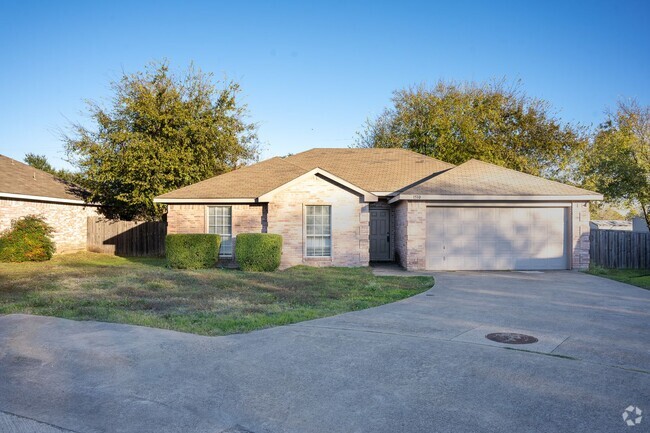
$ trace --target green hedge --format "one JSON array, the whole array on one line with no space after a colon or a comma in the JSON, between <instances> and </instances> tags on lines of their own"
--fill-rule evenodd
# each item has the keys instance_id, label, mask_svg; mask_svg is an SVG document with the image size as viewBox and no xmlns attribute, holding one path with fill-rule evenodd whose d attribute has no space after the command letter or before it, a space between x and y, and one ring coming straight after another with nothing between
<instances>
[{"instance_id":1,"label":"green hedge","mask_svg":"<svg viewBox=\"0 0 650 433\"><path fill-rule=\"evenodd\" d=\"M215 234L170 234L166 236L166 253L167 263L169 267L183 269L192 269L209 268L214 267L218 259L221 240L219 235Z\"/></svg>"},{"instance_id":2,"label":"green hedge","mask_svg":"<svg viewBox=\"0 0 650 433\"><path fill-rule=\"evenodd\" d=\"M282 249L282 236L277 234L255 233L246 233L237 235L235 246L235 255L239 266L242 270L260 272L276 270L280 264Z\"/></svg>"},{"instance_id":3,"label":"green hedge","mask_svg":"<svg viewBox=\"0 0 650 433\"><path fill-rule=\"evenodd\" d=\"M5 262L44 261L51 259L55 251L55 245L51 238L52 228L40 217L33 215L29 215L13 221L12 220L11 228L0 234L0 261Z\"/></svg>"}]
</instances>

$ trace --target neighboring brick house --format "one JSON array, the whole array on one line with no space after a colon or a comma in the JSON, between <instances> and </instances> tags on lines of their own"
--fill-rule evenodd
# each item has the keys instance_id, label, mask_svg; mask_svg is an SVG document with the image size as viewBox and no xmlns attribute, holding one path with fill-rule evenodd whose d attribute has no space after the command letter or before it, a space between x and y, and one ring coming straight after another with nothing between
<instances>
[{"instance_id":1,"label":"neighboring brick house","mask_svg":"<svg viewBox=\"0 0 650 433\"><path fill-rule=\"evenodd\" d=\"M221 175L157 197L155 202L168 204L168 233L219 233L222 237L222 259L235 259L233 245L236 234L248 232L277 233L284 237L282 267L303 264L321 266L366 266L372 261L395 261L410 270L521 270L586 268L589 263L589 201L603 199L600 194L475 160L456 166L403 149L314 149L283 158L277 157Z\"/></svg>"},{"instance_id":2,"label":"neighboring brick house","mask_svg":"<svg viewBox=\"0 0 650 433\"><path fill-rule=\"evenodd\" d=\"M58 179L47 173L0 154L0 232L9 228L13 220L28 215L41 215L47 223L51 225L54 231L52 236L55 243L57 253L72 252L86 249L87 227L87 216L97 216L95 207L85 205L83 200L78 196L78 188Z\"/></svg>"}]
</instances>

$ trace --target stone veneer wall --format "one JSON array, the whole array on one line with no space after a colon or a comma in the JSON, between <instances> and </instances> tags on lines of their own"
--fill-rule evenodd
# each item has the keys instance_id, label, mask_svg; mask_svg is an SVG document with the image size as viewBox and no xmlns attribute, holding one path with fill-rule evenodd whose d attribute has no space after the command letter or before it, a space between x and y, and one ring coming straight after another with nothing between
<instances>
[{"instance_id":1,"label":"stone veneer wall","mask_svg":"<svg viewBox=\"0 0 650 433\"><path fill-rule=\"evenodd\" d=\"M283 235L283 253L281 267L284 268L300 264L315 266L369 266L369 207L359 195L321 177L314 175L275 193L268 205L268 232ZM304 205L332 205L332 256L327 258L308 258L304 256Z\"/></svg>"},{"instance_id":2,"label":"stone veneer wall","mask_svg":"<svg viewBox=\"0 0 650 433\"><path fill-rule=\"evenodd\" d=\"M11 226L11 221L27 215L41 215L47 223L51 225L54 230L52 237L56 245L56 253L62 253L86 250L87 230L87 217L98 215L94 207L81 205L10 199L0 199L0 231L7 229Z\"/></svg>"}]
</instances>

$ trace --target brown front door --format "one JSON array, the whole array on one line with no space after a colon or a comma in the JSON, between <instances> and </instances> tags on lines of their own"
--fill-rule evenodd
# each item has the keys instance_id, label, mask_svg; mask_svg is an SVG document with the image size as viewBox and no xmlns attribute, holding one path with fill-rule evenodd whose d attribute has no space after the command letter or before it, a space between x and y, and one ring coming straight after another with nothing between
<instances>
[{"instance_id":1,"label":"brown front door","mask_svg":"<svg viewBox=\"0 0 650 433\"><path fill-rule=\"evenodd\" d=\"M370 210L370 261L386 261L390 260L390 211L387 209Z\"/></svg>"}]
</instances>

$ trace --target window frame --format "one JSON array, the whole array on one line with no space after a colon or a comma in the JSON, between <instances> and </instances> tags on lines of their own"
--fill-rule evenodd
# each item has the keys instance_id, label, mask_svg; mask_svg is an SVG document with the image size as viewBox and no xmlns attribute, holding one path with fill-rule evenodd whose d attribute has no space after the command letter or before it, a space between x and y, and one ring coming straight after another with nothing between
<instances>
[{"instance_id":1,"label":"window frame","mask_svg":"<svg viewBox=\"0 0 650 433\"><path fill-rule=\"evenodd\" d=\"M217 234L221 237L221 241L219 253L219 258L230 258L234 257L234 245L233 222L233 205L215 205L213 206L206 206L206 211L205 215L206 221L206 233L211 234ZM216 208L229 209L230 231L230 235L225 235L221 233L213 232L210 231L211 227L224 227L223 223L221 226L216 224L216 220L214 226L211 225L211 221L210 217L211 209L218 209ZM222 253L224 242L223 243L224 236L229 236L230 244L230 253ZM215 220L217 216L215 213Z\"/></svg>"},{"instance_id":2,"label":"window frame","mask_svg":"<svg viewBox=\"0 0 650 433\"><path fill-rule=\"evenodd\" d=\"M333 212L333 207L331 203L311 203L303 205L303 221L304 243L303 256L304 254L305 259L312 260L331 260L333 257L333 222L332 218ZM316 235L312 234L313 235L308 234L307 224L308 210L309 207L326 207L329 211L329 234L327 235L320 234ZM329 238L329 255L308 255L308 238Z\"/></svg>"}]
</instances>

